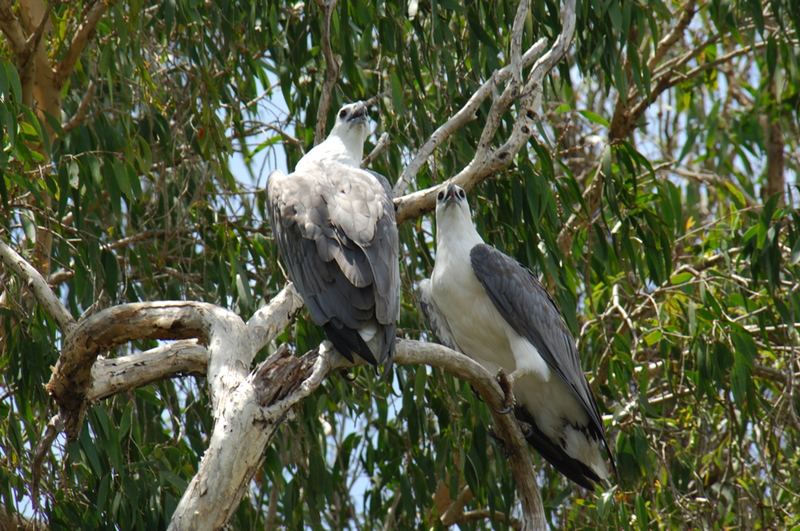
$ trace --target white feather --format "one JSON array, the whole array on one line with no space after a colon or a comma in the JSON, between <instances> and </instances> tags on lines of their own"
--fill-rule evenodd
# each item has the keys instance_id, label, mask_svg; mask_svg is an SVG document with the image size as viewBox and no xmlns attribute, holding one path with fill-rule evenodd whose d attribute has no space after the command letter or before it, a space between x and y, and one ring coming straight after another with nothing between
<instances>
[{"instance_id":1,"label":"white feather","mask_svg":"<svg viewBox=\"0 0 800 531\"><path fill-rule=\"evenodd\" d=\"M437 207L437 254L431 281L433 299L444 316L456 341L463 352L482 364L489 372L496 372L500 368L511 374L512 388L517 401L533 416L538 426L547 437L563 447L566 454L588 465L602 478L608 477L609 471L604 458L604 450L600 442L588 437L571 425L587 426L589 420L588 415L572 392L559 377L553 377L552 371L533 344L519 335L501 315L476 277L472 268L470 252L474 246L484 242L473 225L468 203L463 198L439 203Z\"/></svg>"}]
</instances>

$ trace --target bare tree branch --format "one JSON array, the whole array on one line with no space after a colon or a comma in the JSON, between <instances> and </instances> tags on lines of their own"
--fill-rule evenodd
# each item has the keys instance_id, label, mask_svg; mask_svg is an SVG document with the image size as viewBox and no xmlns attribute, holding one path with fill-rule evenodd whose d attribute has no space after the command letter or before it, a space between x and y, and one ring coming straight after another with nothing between
<instances>
[{"instance_id":1,"label":"bare tree branch","mask_svg":"<svg viewBox=\"0 0 800 531\"><path fill-rule=\"evenodd\" d=\"M303 306L303 301L290 281L283 289L270 300L269 304L259 309L247 322L247 326L255 351L259 351L274 339L276 335L286 328L291 320Z\"/></svg>"},{"instance_id":2,"label":"bare tree branch","mask_svg":"<svg viewBox=\"0 0 800 531\"><path fill-rule=\"evenodd\" d=\"M384 150L389 146L390 142L390 138L388 133L384 132L379 138L375 146L369 154L363 159L361 163L361 167L364 168L368 167L380 154Z\"/></svg>"},{"instance_id":3,"label":"bare tree branch","mask_svg":"<svg viewBox=\"0 0 800 531\"><path fill-rule=\"evenodd\" d=\"M78 27L63 58L54 70L54 79L57 86L61 87L65 81L71 74L83 51L86 47L95 29L97 24L102 17L110 3L105 0L96 0L87 13L85 18Z\"/></svg>"},{"instance_id":4,"label":"bare tree branch","mask_svg":"<svg viewBox=\"0 0 800 531\"><path fill-rule=\"evenodd\" d=\"M73 317L51 289L42 275L29 263L4 242L0 240L0 260L11 270L25 282L44 309L54 318L63 332L67 335L75 326L75 321Z\"/></svg>"},{"instance_id":5,"label":"bare tree branch","mask_svg":"<svg viewBox=\"0 0 800 531\"><path fill-rule=\"evenodd\" d=\"M505 395L494 376L489 374L481 365L464 355L437 344L408 340L398 341L395 362L400 365L413 364L425 364L439 368L470 383L486 403L492 415L495 429L500 439L504 441L506 454L509 460L509 465L516 484L522 507L523 519L522 529L529 530L547 529L541 497L535 479L535 473L527 443L513 414L501 413L505 408Z\"/></svg>"},{"instance_id":6,"label":"bare tree branch","mask_svg":"<svg viewBox=\"0 0 800 531\"><path fill-rule=\"evenodd\" d=\"M118 393L135 389L151 383L182 374L206 374L208 365L209 354L207 349L195 340L179 340L167 345L163 345L146 351L126 356L97 360L91 370L92 383L86 394L86 399L91 402L109 397Z\"/></svg>"},{"instance_id":7,"label":"bare tree branch","mask_svg":"<svg viewBox=\"0 0 800 531\"><path fill-rule=\"evenodd\" d=\"M91 369L92 383L86 397L89 402L105 398L117 393L137 388L150 383L181 374L191 373L206 375L208 367L209 350L194 339L181 340L146 351L119 357L97 360ZM302 306L302 300L290 282L284 289L271 299L269 304L259 309L247 323L247 327L253 350L258 351L273 340L289 323Z\"/></svg>"},{"instance_id":8,"label":"bare tree branch","mask_svg":"<svg viewBox=\"0 0 800 531\"><path fill-rule=\"evenodd\" d=\"M765 138L767 162L766 181L763 191L765 201L774 194L779 194L779 205L784 204L784 188L785 184L784 171L784 138L781 123L781 114L778 110L781 104L774 75L768 81L768 90L775 108L766 118L766 125Z\"/></svg>"},{"instance_id":9,"label":"bare tree branch","mask_svg":"<svg viewBox=\"0 0 800 531\"><path fill-rule=\"evenodd\" d=\"M462 108L437 129L423 145L409 164L403 171L394 188L395 197L403 194L414 179L419 170L433 152L437 148L456 131L460 129L465 125L476 118L475 113L482 102L491 95L497 86L507 80L512 75L512 65L507 65L493 74L470 98ZM522 67L527 67L540 56L547 44L546 39L540 39L524 53L521 59Z\"/></svg>"},{"instance_id":10,"label":"bare tree branch","mask_svg":"<svg viewBox=\"0 0 800 531\"><path fill-rule=\"evenodd\" d=\"M332 367L333 352L323 345L318 354L313 351L300 358L279 353L270 357L235 389L226 399L226 404L216 421L209 445L195 475L183 495L172 517L169 528L175 530L209 530L222 528L238 505L256 469L263 458L264 449L275 433L291 407L316 389Z\"/></svg>"},{"instance_id":11,"label":"bare tree branch","mask_svg":"<svg viewBox=\"0 0 800 531\"><path fill-rule=\"evenodd\" d=\"M318 352L313 351L300 358L280 353L269 358L231 393L215 426L210 443L196 475L174 513L169 529L216 529L223 525L237 506L250 479L261 461L264 449L291 408L314 391L332 371L350 364L340 356L336 356L325 341ZM526 524L523 529L543 529L545 525L543 509L527 444L513 415L502 413L505 397L495 378L478 363L463 355L440 345L409 340L399 340L394 361L400 365L428 364L470 382L491 409L498 435L504 440L521 500Z\"/></svg>"},{"instance_id":12,"label":"bare tree branch","mask_svg":"<svg viewBox=\"0 0 800 531\"><path fill-rule=\"evenodd\" d=\"M456 497L442 515L441 514L440 520L442 524L449 527L459 521L463 515L465 505L471 501L474 497L469 486L465 484Z\"/></svg>"},{"instance_id":13,"label":"bare tree branch","mask_svg":"<svg viewBox=\"0 0 800 531\"><path fill-rule=\"evenodd\" d=\"M86 396L91 384L91 369L98 355L129 341L143 339L183 339L198 338L207 343L211 356L208 371L212 402L216 414L219 405L216 399L242 374L246 375L255 352L240 343L248 339L244 335L245 326L241 319L230 311L207 303L175 301L126 304L106 309L81 320L66 336L63 348L46 389L60 406L68 436L75 437L80 427L86 407Z\"/></svg>"},{"instance_id":14,"label":"bare tree branch","mask_svg":"<svg viewBox=\"0 0 800 531\"><path fill-rule=\"evenodd\" d=\"M327 121L327 115L330 108L332 97L332 91L338 79L340 66L339 59L332 51L330 41L330 26L332 14L336 4L336 0L317 0L317 4L324 10L324 24L322 30L322 40L321 45L326 64L326 72L318 109L314 141L315 145L323 141L325 137Z\"/></svg>"},{"instance_id":15,"label":"bare tree branch","mask_svg":"<svg viewBox=\"0 0 800 531\"><path fill-rule=\"evenodd\" d=\"M263 449L291 407L314 391L332 370L348 363L343 358L333 355L327 342L320 349L301 358L286 356L283 351L269 358L253 374L248 371L255 352L275 337L302 305L291 283L245 324L240 318L228 310L205 303L176 301L126 304L103 310L73 324L66 336L63 349L47 388L60 407L60 413L53 418L43 439L36 448L37 472L50 443L60 430L74 437L80 426L88 402L180 373L207 373L216 422L210 445L198 472L175 513L171 527L177 529L215 528L224 524L236 506L263 454ZM491 408L499 436L504 440L527 519L531 522L543 521L543 512L526 443L513 416L502 414L504 396L496 381L482 366L465 356L438 345L402 340L397 347L397 364L430 364L469 381ZM189 339L128 356L97 361L97 355L133 339ZM46 288L44 279L0 241L3 261L23 278L35 278L34 283ZM57 302L49 287L42 298L53 304ZM208 484L221 493L213 501L209 496ZM220 488L217 482L224 479L231 488Z\"/></svg>"},{"instance_id":16,"label":"bare tree branch","mask_svg":"<svg viewBox=\"0 0 800 531\"><path fill-rule=\"evenodd\" d=\"M277 133L286 141L294 145L299 147L302 151L304 147L303 142L283 129L273 124L266 123L262 126L269 130L271 130Z\"/></svg>"},{"instance_id":17,"label":"bare tree branch","mask_svg":"<svg viewBox=\"0 0 800 531\"><path fill-rule=\"evenodd\" d=\"M55 414L50 420L41 439L39 440L35 449L31 465L32 473L32 494L31 496L34 508L38 510L39 504L39 500L38 489L41 477L42 464L47 454L51 449L51 445L58 435L65 428L60 414Z\"/></svg>"},{"instance_id":18,"label":"bare tree branch","mask_svg":"<svg viewBox=\"0 0 800 531\"><path fill-rule=\"evenodd\" d=\"M522 36L525 21L530 10L530 0L521 0L518 6L512 26L512 32L510 46L510 51L512 74L512 78L517 84L521 84L522 80L522 73L523 65L521 56Z\"/></svg>"},{"instance_id":19,"label":"bare tree branch","mask_svg":"<svg viewBox=\"0 0 800 531\"><path fill-rule=\"evenodd\" d=\"M575 0L566 0L561 10L562 30L549 50L536 60L521 91L520 110L513 126L511 134L504 144L493 150L488 150L479 143L475 156L459 173L446 182L459 185L468 191L486 178L509 165L532 133L537 111L541 104L542 83L545 77L566 52L575 30ZM463 125L495 85L494 78L504 71L506 77L512 74L509 66L499 71L472 96L466 106L438 129L420 150L415 158L395 185L395 191L406 189L404 175L409 181L430 153L457 128ZM436 194L441 184L396 198L397 224L420 215L434 208ZM534 58L539 52L538 43L523 56L522 62L535 47ZM486 127L494 127L494 123L488 119L482 137L489 135ZM416 160L421 157L418 166L414 167ZM500 97L502 101L512 91ZM470 103L479 99L473 108ZM466 114L465 109L473 109Z\"/></svg>"}]
</instances>

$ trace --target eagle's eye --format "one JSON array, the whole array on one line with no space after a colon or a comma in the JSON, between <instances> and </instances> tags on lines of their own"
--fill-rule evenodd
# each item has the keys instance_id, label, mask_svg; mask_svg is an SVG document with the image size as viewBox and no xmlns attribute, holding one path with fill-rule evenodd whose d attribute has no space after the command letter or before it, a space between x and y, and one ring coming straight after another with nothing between
<instances>
[{"instance_id":1,"label":"eagle's eye","mask_svg":"<svg viewBox=\"0 0 800 531\"><path fill-rule=\"evenodd\" d=\"M458 194L459 198L464 199L465 197L465 193L463 189L459 189L458 192Z\"/></svg>"},{"instance_id":2,"label":"eagle's eye","mask_svg":"<svg viewBox=\"0 0 800 531\"><path fill-rule=\"evenodd\" d=\"M442 200L444 199L444 195L445 195L444 191L440 191L437 195L437 200L441 201Z\"/></svg>"},{"instance_id":3,"label":"eagle's eye","mask_svg":"<svg viewBox=\"0 0 800 531\"><path fill-rule=\"evenodd\" d=\"M342 109L339 113L339 118L345 118L347 115L347 111L344 109Z\"/></svg>"}]
</instances>

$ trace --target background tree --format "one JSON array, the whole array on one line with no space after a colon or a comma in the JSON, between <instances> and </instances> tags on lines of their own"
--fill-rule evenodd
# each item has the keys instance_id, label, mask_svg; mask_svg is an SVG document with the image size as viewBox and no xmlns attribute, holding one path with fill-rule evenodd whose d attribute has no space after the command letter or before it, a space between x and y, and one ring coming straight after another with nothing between
<instances>
[{"instance_id":1,"label":"background tree","mask_svg":"<svg viewBox=\"0 0 800 531\"><path fill-rule=\"evenodd\" d=\"M416 307L413 287L432 270L431 187L453 177L470 190L479 230L488 240L542 274L576 336L616 450L621 483L595 496L574 488L534 455L546 517L552 526L608 528L670 526L773 528L794 525L800 512L798 358L800 231L798 212L798 71L800 8L794 1L579 2L567 56L541 81L532 65L569 28L560 5L548 1L400 2L56 2L0 2L0 119L3 147L0 156L0 320L0 524L141 528L166 527L208 448L215 419L225 415L209 397L227 396L225 375L208 364L208 352L218 348L185 337L209 338L208 322L236 327L235 314L264 324L257 363L286 345L298 354L316 348L323 336L302 314L285 327L298 302L285 287L264 215L264 179L272 168L290 169L329 125L340 102L369 98L374 107L371 167L397 181L403 284L402 337L431 339ZM237 530L273 526L400 528L456 523L469 528L520 524L514 469L490 435L489 424L504 428L463 379L429 365L400 366L389 383L360 366L347 379L335 372L304 400L293 390L256 380L254 388L298 397L292 414L275 417L273 437L230 522ZM73 401L75 416L47 420L64 410L43 387L63 352L77 352L74 330L88 332L108 357L75 371L91 402L67 387L47 389ZM168 300L200 301L230 309L230 314L189 305L135 307L157 321L107 320L120 303ZM326 356L291 363L279 355L256 376L301 366L300 381ZM203 309L206 320L190 322Z\"/></svg>"}]
</instances>

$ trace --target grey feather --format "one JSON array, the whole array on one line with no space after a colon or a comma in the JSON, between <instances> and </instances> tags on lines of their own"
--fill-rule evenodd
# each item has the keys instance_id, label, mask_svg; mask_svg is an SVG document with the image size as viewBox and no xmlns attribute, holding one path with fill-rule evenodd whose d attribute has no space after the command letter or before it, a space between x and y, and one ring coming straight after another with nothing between
<instances>
[{"instance_id":1,"label":"grey feather","mask_svg":"<svg viewBox=\"0 0 800 531\"><path fill-rule=\"evenodd\" d=\"M269 214L279 251L287 267L287 271L304 300L315 323L325 328L340 353L351 359L351 350L372 363L388 362L393 354L396 323L399 316L399 290L400 286L398 252L399 242L393 204L382 186L369 172L331 160L305 163L301 169L288 176L274 172L268 180ZM353 335L356 331L372 325L377 326L379 339L376 352L365 351L363 341ZM346 342L340 338L339 345L330 335L333 329L350 336Z\"/></svg>"},{"instance_id":2,"label":"grey feather","mask_svg":"<svg viewBox=\"0 0 800 531\"><path fill-rule=\"evenodd\" d=\"M476 277L483 286L498 311L517 333L528 340L538 351L547 364L568 386L583 406L590 419L590 430L594 436L603 440L609 456L611 455L604 435L600 413L581 368L577 348L556 304L530 270L491 246L480 244L472 248L470 255L472 267Z\"/></svg>"},{"instance_id":3,"label":"grey feather","mask_svg":"<svg viewBox=\"0 0 800 531\"><path fill-rule=\"evenodd\" d=\"M436 335L442 344L453 350L460 351L449 325L444 314L438 307L435 302L432 293L431 282L429 279L425 279L420 282L419 289L419 297L420 307L430 327Z\"/></svg>"},{"instance_id":4,"label":"grey feather","mask_svg":"<svg viewBox=\"0 0 800 531\"><path fill-rule=\"evenodd\" d=\"M369 169L364 169L373 175L383 187L386 192L389 198L393 198L393 192L391 184L385 176L373 170Z\"/></svg>"}]
</instances>

